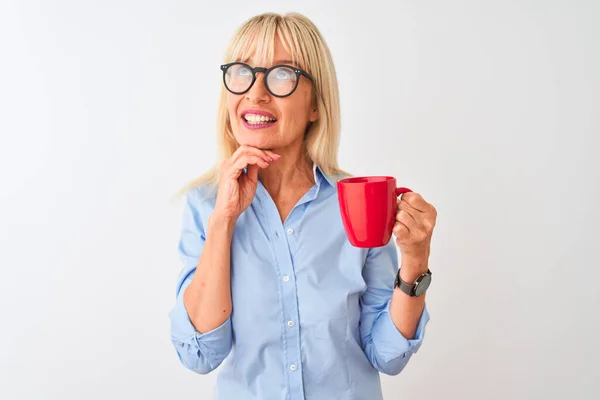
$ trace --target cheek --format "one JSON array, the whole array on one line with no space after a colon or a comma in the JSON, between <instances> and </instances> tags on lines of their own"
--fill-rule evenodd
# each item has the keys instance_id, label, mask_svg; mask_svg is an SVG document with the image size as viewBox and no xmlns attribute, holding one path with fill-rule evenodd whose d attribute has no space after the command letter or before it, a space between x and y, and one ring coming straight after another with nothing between
<instances>
[{"instance_id":1,"label":"cheek","mask_svg":"<svg viewBox=\"0 0 600 400\"><path fill-rule=\"evenodd\" d=\"M286 124L292 125L304 128L309 121L312 109L311 106L311 93L310 88L302 87L298 87L297 91L289 98L289 101L281 102L279 108L285 116Z\"/></svg>"},{"instance_id":2,"label":"cheek","mask_svg":"<svg viewBox=\"0 0 600 400\"><path fill-rule=\"evenodd\" d=\"M228 94L226 99L228 112L232 127L233 128L235 129L239 121L237 120L237 116L238 106L240 101L239 96L231 95L233 94Z\"/></svg>"},{"instance_id":3,"label":"cheek","mask_svg":"<svg viewBox=\"0 0 600 400\"><path fill-rule=\"evenodd\" d=\"M302 124L304 119L302 115L302 111L297 109L298 108L291 107L284 109L284 113L285 117L284 120L284 124L286 127L285 131L296 130Z\"/></svg>"},{"instance_id":4,"label":"cheek","mask_svg":"<svg viewBox=\"0 0 600 400\"><path fill-rule=\"evenodd\" d=\"M229 94L227 96L227 105L230 116L231 116L235 115L236 107L237 102L233 95Z\"/></svg>"}]
</instances>

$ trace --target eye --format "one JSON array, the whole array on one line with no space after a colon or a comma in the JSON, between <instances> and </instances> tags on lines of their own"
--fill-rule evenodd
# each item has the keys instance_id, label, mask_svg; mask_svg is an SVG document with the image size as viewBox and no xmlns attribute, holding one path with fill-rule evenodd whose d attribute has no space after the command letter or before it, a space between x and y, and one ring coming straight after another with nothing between
<instances>
[{"instance_id":1,"label":"eye","mask_svg":"<svg viewBox=\"0 0 600 400\"><path fill-rule=\"evenodd\" d=\"M237 75L242 76L249 76L253 73L246 67L242 66L238 69L237 74Z\"/></svg>"},{"instance_id":2,"label":"eye","mask_svg":"<svg viewBox=\"0 0 600 400\"><path fill-rule=\"evenodd\" d=\"M273 71L275 76L274 77L278 80L288 80L292 79L295 75L292 71L286 68L278 68L274 71Z\"/></svg>"}]
</instances>

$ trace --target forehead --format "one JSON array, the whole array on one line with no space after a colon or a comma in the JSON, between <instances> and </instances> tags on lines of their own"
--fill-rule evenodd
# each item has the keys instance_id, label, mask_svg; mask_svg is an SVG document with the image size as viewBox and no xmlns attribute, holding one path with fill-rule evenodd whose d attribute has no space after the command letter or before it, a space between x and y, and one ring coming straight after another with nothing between
<instances>
[{"instance_id":1,"label":"forehead","mask_svg":"<svg viewBox=\"0 0 600 400\"><path fill-rule=\"evenodd\" d=\"M252 45L248 46L248 51L240 57L239 61L247 63L254 67L268 67L279 64L286 64L297 65L297 63L294 59L293 55L277 34L270 42L268 42L254 39Z\"/></svg>"}]
</instances>

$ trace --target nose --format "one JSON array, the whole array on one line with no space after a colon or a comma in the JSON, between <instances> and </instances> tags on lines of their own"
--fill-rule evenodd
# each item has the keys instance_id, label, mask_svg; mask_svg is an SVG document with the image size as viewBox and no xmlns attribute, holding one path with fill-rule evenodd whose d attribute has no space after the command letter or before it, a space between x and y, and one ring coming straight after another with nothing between
<instances>
[{"instance_id":1,"label":"nose","mask_svg":"<svg viewBox=\"0 0 600 400\"><path fill-rule=\"evenodd\" d=\"M250 89L246 94L246 99L255 104L260 103L265 103L270 101L270 94L267 89L264 82L264 73L258 72L256 75L256 80Z\"/></svg>"}]
</instances>

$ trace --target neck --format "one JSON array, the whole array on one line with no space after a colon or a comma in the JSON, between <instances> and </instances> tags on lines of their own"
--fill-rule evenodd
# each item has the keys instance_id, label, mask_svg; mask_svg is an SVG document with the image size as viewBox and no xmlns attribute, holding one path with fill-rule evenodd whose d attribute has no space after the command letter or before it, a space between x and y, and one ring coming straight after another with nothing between
<instances>
[{"instance_id":1,"label":"neck","mask_svg":"<svg viewBox=\"0 0 600 400\"><path fill-rule=\"evenodd\" d=\"M272 149L275 153L281 155L281 159L276 162L271 164L268 168L260 170L259 174L259 178L262 184L273 198L277 198L284 193L311 186L315 184L312 163L307 157L304 150L304 142L299 145L291 146L286 148Z\"/></svg>"}]
</instances>

